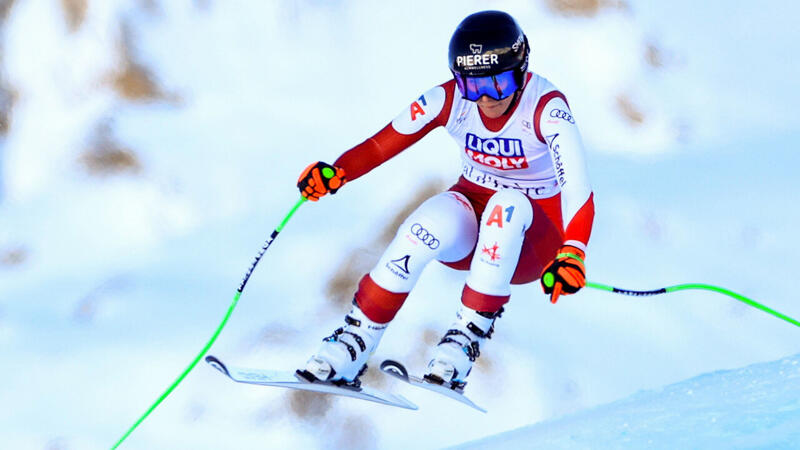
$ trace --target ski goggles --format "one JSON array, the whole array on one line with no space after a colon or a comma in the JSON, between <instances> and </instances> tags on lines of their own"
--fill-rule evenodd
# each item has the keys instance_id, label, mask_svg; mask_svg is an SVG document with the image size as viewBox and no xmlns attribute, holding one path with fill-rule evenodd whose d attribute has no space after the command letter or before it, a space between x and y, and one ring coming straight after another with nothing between
<instances>
[{"instance_id":1,"label":"ski goggles","mask_svg":"<svg viewBox=\"0 0 800 450\"><path fill-rule=\"evenodd\" d=\"M460 73L454 72L455 79L463 98L473 102L478 100L481 96L486 95L495 100L501 100L508 97L521 87L517 80L514 69L494 75L479 77L474 77L462 76Z\"/></svg>"}]
</instances>

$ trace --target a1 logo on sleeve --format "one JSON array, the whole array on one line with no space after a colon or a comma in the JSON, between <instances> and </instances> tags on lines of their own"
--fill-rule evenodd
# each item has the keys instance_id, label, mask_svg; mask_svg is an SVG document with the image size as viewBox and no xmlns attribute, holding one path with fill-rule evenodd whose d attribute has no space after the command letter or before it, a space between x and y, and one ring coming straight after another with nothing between
<instances>
[{"instance_id":1,"label":"a1 logo on sleeve","mask_svg":"<svg viewBox=\"0 0 800 450\"><path fill-rule=\"evenodd\" d=\"M427 106L427 102L424 95L421 95L417 101L413 102L410 106L410 112L411 120L413 121L417 120L417 116L421 115L425 115L425 110L424 112L423 106Z\"/></svg>"},{"instance_id":2,"label":"a1 logo on sleeve","mask_svg":"<svg viewBox=\"0 0 800 450\"><path fill-rule=\"evenodd\" d=\"M399 114L395 118L392 122L393 127L398 133L409 135L416 133L423 129L426 125L432 122L441 112L444 106L446 95L444 88L441 86L436 86L426 92L415 100Z\"/></svg>"}]
</instances>

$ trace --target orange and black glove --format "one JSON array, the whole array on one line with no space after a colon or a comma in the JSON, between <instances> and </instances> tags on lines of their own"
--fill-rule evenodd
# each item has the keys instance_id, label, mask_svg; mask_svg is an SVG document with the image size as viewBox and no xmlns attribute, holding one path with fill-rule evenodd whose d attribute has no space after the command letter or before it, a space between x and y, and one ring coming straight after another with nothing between
<instances>
[{"instance_id":1,"label":"orange and black glove","mask_svg":"<svg viewBox=\"0 0 800 450\"><path fill-rule=\"evenodd\" d=\"M574 294L586 285L584 260L585 256L583 251L573 246L563 245L559 250L554 260L547 265L544 270L541 277L541 283L545 294L549 294L551 303L556 303L558 298L562 294Z\"/></svg>"},{"instance_id":2,"label":"orange and black glove","mask_svg":"<svg viewBox=\"0 0 800 450\"><path fill-rule=\"evenodd\" d=\"M298 180L297 185L303 197L315 202L328 193L335 194L339 188L343 186L346 182L345 172L342 168L336 167L323 162L317 162L311 164L303 171Z\"/></svg>"}]
</instances>

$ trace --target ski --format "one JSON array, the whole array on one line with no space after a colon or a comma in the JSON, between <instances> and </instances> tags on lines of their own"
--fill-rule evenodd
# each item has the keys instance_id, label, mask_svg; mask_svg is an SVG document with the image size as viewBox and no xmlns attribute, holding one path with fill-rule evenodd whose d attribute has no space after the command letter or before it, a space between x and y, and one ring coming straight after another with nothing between
<instances>
[{"instance_id":1,"label":"ski","mask_svg":"<svg viewBox=\"0 0 800 450\"><path fill-rule=\"evenodd\" d=\"M337 385L330 382L325 382L317 380L309 381L301 375L300 371L295 372L268 370L227 366L217 357L208 354L204 360L209 364L234 381L240 383L279 387L344 396L417 411L417 406L403 397L363 385L357 387L348 385Z\"/></svg>"},{"instance_id":2,"label":"ski","mask_svg":"<svg viewBox=\"0 0 800 450\"><path fill-rule=\"evenodd\" d=\"M476 404L464 395L455 390L443 385L438 384L427 381L423 378L409 374L404 365L396 361L390 360L386 360L381 363L380 370L388 374L411 385L429 390L445 396L469 406L486 414L487 410Z\"/></svg>"}]
</instances>

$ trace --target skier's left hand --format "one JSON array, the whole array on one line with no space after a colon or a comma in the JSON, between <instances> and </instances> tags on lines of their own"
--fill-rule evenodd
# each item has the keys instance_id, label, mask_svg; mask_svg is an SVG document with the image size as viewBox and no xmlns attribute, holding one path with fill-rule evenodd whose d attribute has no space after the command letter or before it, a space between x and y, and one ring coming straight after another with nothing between
<instances>
[{"instance_id":1,"label":"skier's left hand","mask_svg":"<svg viewBox=\"0 0 800 450\"><path fill-rule=\"evenodd\" d=\"M546 266L541 277L541 283L545 294L549 294L551 303L556 303L558 298L562 293L566 295L575 293L586 285L584 260L585 256L583 251L573 246L565 245L558 250L556 258Z\"/></svg>"}]
</instances>

